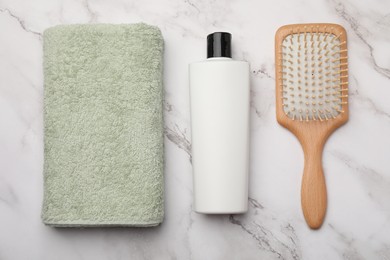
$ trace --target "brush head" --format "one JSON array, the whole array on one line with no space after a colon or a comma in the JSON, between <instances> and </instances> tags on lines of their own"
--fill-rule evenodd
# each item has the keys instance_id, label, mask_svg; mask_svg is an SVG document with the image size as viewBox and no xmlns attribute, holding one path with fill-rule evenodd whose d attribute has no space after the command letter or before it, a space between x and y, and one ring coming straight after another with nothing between
<instances>
[{"instance_id":1,"label":"brush head","mask_svg":"<svg viewBox=\"0 0 390 260\"><path fill-rule=\"evenodd\" d=\"M344 112L347 105L348 89L348 83L347 54L345 30L340 25L326 24L310 24L306 25L301 25L282 27L277 34L277 52L279 49L276 71L277 71L278 85L280 104L285 115L290 119L308 122L313 121L323 121L335 119Z\"/></svg>"}]
</instances>

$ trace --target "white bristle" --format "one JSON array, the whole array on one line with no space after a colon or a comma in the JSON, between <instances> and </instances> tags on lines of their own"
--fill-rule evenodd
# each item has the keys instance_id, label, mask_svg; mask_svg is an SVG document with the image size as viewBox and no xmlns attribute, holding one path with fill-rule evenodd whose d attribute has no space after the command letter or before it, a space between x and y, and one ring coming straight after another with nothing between
<instances>
[{"instance_id":1,"label":"white bristle","mask_svg":"<svg viewBox=\"0 0 390 260\"><path fill-rule=\"evenodd\" d=\"M311 32L292 33L285 37L282 43L282 79L283 85L282 98L284 111L288 117L294 120L306 121L315 120L323 121L332 119L342 112L343 99L347 94L344 89L342 79L346 77L347 69L341 69L341 66L348 64L346 58L340 54L345 51L340 47L345 43L340 41L340 35L335 35L331 33L322 32L318 32L318 28L312 28Z\"/></svg>"}]
</instances>

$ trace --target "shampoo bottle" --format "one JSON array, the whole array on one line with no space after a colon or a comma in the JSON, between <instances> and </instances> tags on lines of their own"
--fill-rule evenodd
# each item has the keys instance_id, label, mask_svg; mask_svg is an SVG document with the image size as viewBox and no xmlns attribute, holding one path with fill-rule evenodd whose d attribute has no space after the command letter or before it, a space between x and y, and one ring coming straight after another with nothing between
<instances>
[{"instance_id":1,"label":"shampoo bottle","mask_svg":"<svg viewBox=\"0 0 390 260\"><path fill-rule=\"evenodd\" d=\"M217 32L207 36L207 60L190 64L189 69L192 137L192 155L194 190L194 210L199 213L208 214L226 214L245 213L248 208L249 132L250 85L249 78L249 66L247 62L233 60L231 56L231 33Z\"/></svg>"}]
</instances>

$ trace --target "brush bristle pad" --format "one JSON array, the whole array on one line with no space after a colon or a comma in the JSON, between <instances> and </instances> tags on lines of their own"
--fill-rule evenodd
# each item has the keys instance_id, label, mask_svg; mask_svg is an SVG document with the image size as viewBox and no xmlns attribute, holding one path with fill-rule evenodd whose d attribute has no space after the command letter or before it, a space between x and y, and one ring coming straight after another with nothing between
<instances>
[{"instance_id":1,"label":"brush bristle pad","mask_svg":"<svg viewBox=\"0 0 390 260\"><path fill-rule=\"evenodd\" d=\"M342 55L346 48L343 48L346 42L340 42L339 35L323 32L302 32L287 35L282 42L282 87L283 110L290 119L303 121L320 120L320 121L333 119L343 112L342 107L344 97L346 97L343 86L343 77L347 77L346 69L342 70L342 66L346 65L346 56Z\"/></svg>"}]
</instances>

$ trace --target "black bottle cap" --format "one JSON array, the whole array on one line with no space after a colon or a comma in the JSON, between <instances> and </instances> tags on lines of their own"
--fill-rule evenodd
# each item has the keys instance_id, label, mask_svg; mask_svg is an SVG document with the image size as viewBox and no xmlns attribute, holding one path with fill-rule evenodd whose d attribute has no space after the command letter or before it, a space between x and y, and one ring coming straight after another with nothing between
<instances>
[{"instance_id":1,"label":"black bottle cap","mask_svg":"<svg viewBox=\"0 0 390 260\"><path fill-rule=\"evenodd\" d=\"M213 33L208 35L207 38L207 58L220 57L226 57L231 58L231 34L226 32L215 32Z\"/></svg>"}]
</instances>

